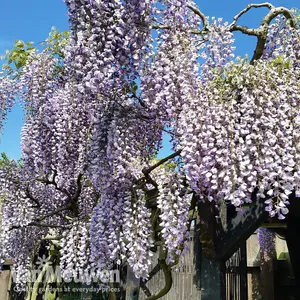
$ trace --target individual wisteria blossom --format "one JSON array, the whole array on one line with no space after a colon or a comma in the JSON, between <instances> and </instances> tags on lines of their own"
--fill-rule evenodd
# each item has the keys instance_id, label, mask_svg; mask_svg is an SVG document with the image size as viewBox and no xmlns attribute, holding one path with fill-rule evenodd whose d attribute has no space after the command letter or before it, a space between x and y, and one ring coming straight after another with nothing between
<instances>
[{"instance_id":1,"label":"individual wisteria blossom","mask_svg":"<svg viewBox=\"0 0 300 300\"><path fill-rule=\"evenodd\" d=\"M65 0L70 24L70 40L61 52L64 56L64 64L47 50L32 52L18 79L0 77L0 125L15 100L21 100L27 113L22 133L22 162L7 161L0 170L0 192L2 219L0 258L13 258L20 283L25 284L29 265L44 241L52 244L59 254L63 278L79 278L88 283L91 273L127 264L138 278L148 280L152 253L159 247L163 258L169 267L177 263L179 258L188 251L186 246L195 205L192 200L228 202L240 209L255 196L266 204L266 211L282 220L288 212L289 199L293 192L300 196L300 137L299 28L292 28L282 19L278 18L270 27L263 54L257 61L234 60L233 27L221 19L207 18L192 1L116 0ZM159 161L154 158L163 146L162 139L164 130L171 135L173 154Z\"/></svg>"}]
</instances>

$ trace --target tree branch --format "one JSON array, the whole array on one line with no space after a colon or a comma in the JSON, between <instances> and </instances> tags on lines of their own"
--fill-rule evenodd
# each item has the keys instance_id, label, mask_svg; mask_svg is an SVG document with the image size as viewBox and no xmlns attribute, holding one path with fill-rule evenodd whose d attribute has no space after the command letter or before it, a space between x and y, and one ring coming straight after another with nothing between
<instances>
[{"instance_id":1,"label":"tree branch","mask_svg":"<svg viewBox=\"0 0 300 300\"><path fill-rule=\"evenodd\" d=\"M56 215L65 210L70 209L70 203L69 205L58 209L52 212L41 217L35 220L38 222L42 221L49 217Z\"/></svg>"},{"instance_id":2,"label":"tree branch","mask_svg":"<svg viewBox=\"0 0 300 300\"><path fill-rule=\"evenodd\" d=\"M294 17L291 11L284 7L279 7L275 8L274 6L265 17L262 22L262 25L269 25L271 21L279 15L282 14L287 20L291 21L290 26L294 28L296 27L296 23L294 19Z\"/></svg>"},{"instance_id":3,"label":"tree branch","mask_svg":"<svg viewBox=\"0 0 300 300\"><path fill-rule=\"evenodd\" d=\"M143 114L142 114L138 111L133 110L132 107L125 107L117 101L116 100L112 100L121 107L123 112L129 113L132 114L139 119L140 119L161 130L171 135L171 136L180 137L181 135L175 133L167 130L161 125L153 123L153 119L152 119L147 116ZM144 102L144 105L140 105L145 108L146 104ZM142 99L139 100L142 101Z\"/></svg>"},{"instance_id":4,"label":"tree branch","mask_svg":"<svg viewBox=\"0 0 300 300\"><path fill-rule=\"evenodd\" d=\"M47 185L52 185L59 191L65 194L70 202L68 206L62 208L46 216L47 217L57 214L62 211L68 209L72 210L77 217L78 213L78 210L77 203L81 193L82 189L82 182L83 174L79 174L76 181L76 190L73 197L66 189L65 189L58 186L56 180L57 172L58 171L54 170L53 178L51 180L48 178L38 178L37 181L44 183Z\"/></svg>"},{"instance_id":5,"label":"tree branch","mask_svg":"<svg viewBox=\"0 0 300 300\"><path fill-rule=\"evenodd\" d=\"M72 225L64 225L50 224L44 223L32 222L28 224L27 224L24 226L16 225L18 226L12 226L9 228L9 232L10 231L14 229L16 229L25 228L29 226L36 227L54 228L68 228Z\"/></svg>"},{"instance_id":6,"label":"tree branch","mask_svg":"<svg viewBox=\"0 0 300 300\"><path fill-rule=\"evenodd\" d=\"M233 26L232 26L230 30L231 32L238 31L239 31L245 34L253 36L257 36L257 38L260 34L260 33L259 29L251 28L250 28L246 26L239 25L235 25Z\"/></svg>"},{"instance_id":7,"label":"tree branch","mask_svg":"<svg viewBox=\"0 0 300 300\"><path fill-rule=\"evenodd\" d=\"M63 238L61 237L63 236L56 235L58 236L54 236L49 234L47 235L43 238L42 239L42 240L57 241Z\"/></svg>"},{"instance_id":8,"label":"tree branch","mask_svg":"<svg viewBox=\"0 0 300 300\"><path fill-rule=\"evenodd\" d=\"M252 58L249 64L253 64L256 60L260 59L263 54L263 52L267 38L270 22L280 14L284 15L287 20L290 21L290 26L295 28L296 24L293 15L289 9L282 7L275 7L271 4L266 2L261 4L251 4L247 6L247 7L234 17L234 21L230 24L230 32L239 31L248 35L257 36L257 42L255 50ZM263 19L260 26L257 28L249 28L245 26L236 25L237 20L244 14L252 8L258 8L261 7L265 7L269 8L269 12L267 14Z\"/></svg>"},{"instance_id":9,"label":"tree branch","mask_svg":"<svg viewBox=\"0 0 300 300\"><path fill-rule=\"evenodd\" d=\"M171 26L161 25L152 25L151 28L154 29L172 29L172 27Z\"/></svg>"},{"instance_id":10,"label":"tree branch","mask_svg":"<svg viewBox=\"0 0 300 300\"><path fill-rule=\"evenodd\" d=\"M175 158L177 156L179 156L182 151L182 149L180 149L178 150L172 154L162 159L158 162L152 166L148 168L144 168L142 171L145 176L149 174L152 171L169 160Z\"/></svg>"},{"instance_id":11,"label":"tree branch","mask_svg":"<svg viewBox=\"0 0 300 300\"><path fill-rule=\"evenodd\" d=\"M57 171L55 169L54 171L53 178L51 180L48 178L37 178L36 180L39 182L45 183L47 185L51 185L55 186L55 188L59 191L63 193L70 199L72 198L69 192L65 189L58 186L56 181L55 180L57 175Z\"/></svg>"},{"instance_id":12,"label":"tree branch","mask_svg":"<svg viewBox=\"0 0 300 300\"><path fill-rule=\"evenodd\" d=\"M174 153L162 159L158 162L152 166L148 168L144 168L142 171L142 172L144 175L145 176L141 178L136 180L135 183L136 184L143 186L148 183L153 185L156 189L158 186L158 184L151 178L150 173L155 169L169 160L179 155L181 155L180 154L182 150L180 149Z\"/></svg>"},{"instance_id":13,"label":"tree branch","mask_svg":"<svg viewBox=\"0 0 300 300\"><path fill-rule=\"evenodd\" d=\"M240 17L250 10L251 8L255 8L266 7L270 9L270 10L274 8L275 7L271 4L267 2L259 4L250 4L244 9L234 17L233 21L230 25L230 27L234 26Z\"/></svg>"},{"instance_id":14,"label":"tree branch","mask_svg":"<svg viewBox=\"0 0 300 300\"><path fill-rule=\"evenodd\" d=\"M76 182L77 188L73 198L72 199L72 200L77 202L82 190L82 182L83 174L79 174Z\"/></svg>"},{"instance_id":15,"label":"tree branch","mask_svg":"<svg viewBox=\"0 0 300 300\"><path fill-rule=\"evenodd\" d=\"M200 17L203 23L203 27L206 29L208 26L208 21L205 15L197 8L191 5L186 6L197 15Z\"/></svg>"},{"instance_id":16,"label":"tree branch","mask_svg":"<svg viewBox=\"0 0 300 300\"><path fill-rule=\"evenodd\" d=\"M145 299L148 300L155 300L160 298L167 294L170 290L172 286L173 281L172 279L172 275L170 266L167 265L165 258L159 257L158 261L161 269L163 271L165 279L165 285L158 293L147 298ZM164 250L160 249L160 252L164 252L162 251ZM161 248L163 247L159 247ZM161 254L160 255L161 257Z\"/></svg>"},{"instance_id":17,"label":"tree branch","mask_svg":"<svg viewBox=\"0 0 300 300\"><path fill-rule=\"evenodd\" d=\"M26 197L33 201L36 205L37 208L40 208L41 206L40 202L35 198L33 196L30 191L29 186L29 184L27 184L25 192Z\"/></svg>"},{"instance_id":18,"label":"tree branch","mask_svg":"<svg viewBox=\"0 0 300 300\"><path fill-rule=\"evenodd\" d=\"M145 108L146 106L145 102L138 96L137 95L135 92L131 91L132 97L137 100L142 107Z\"/></svg>"}]
</instances>

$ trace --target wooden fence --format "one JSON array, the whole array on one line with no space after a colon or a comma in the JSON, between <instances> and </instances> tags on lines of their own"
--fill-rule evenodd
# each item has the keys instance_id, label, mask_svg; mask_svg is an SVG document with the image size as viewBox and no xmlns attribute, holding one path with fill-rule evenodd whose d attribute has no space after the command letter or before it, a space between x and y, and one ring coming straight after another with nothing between
<instances>
[{"instance_id":1,"label":"wooden fence","mask_svg":"<svg viewBox=\"0 0 300 300\"><path fill-rule=\"evenodd\" d=\"M161 298L163 300L172 300L176 299L193 300L201 300L201 291L199 287L197 287L196 280L197 282L196 274L195 261L194 238L194 234L195 233L191 232L191 238L189 244L190 251L186 255L178 265L173 268L172 273L173 282L171 290L169 291L167 295ZM156 293L162 289L164 285L165 281L164 275L161 269L147 284L147 288L151 293L152 295ZM143 300L147 298L145 291L141 287L140 292L139 299ZM156 268L158 257L158 253L153 258L151 269Z\"/></svg>"}]
</instances>

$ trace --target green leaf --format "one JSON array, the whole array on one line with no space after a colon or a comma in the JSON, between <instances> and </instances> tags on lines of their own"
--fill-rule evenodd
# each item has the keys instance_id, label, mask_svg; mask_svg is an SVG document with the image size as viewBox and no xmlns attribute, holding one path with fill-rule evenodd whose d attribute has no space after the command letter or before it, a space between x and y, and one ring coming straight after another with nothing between
<instances>
[{"instance_id":1,"label":"green leaf","mask_svg":"<svg viewBox=\"0 0 300 300\"><path fill-rule=\"evenodd\" d=\"M0 168L5 167L5 165L7 165L10 161L7 155L5 154L7 153L2 152L0 156Z\"/></svg>"},{"instance_id":2,"label":"green leaf","mask_svg":"<svg viewBox=\"0 0 300 300\"><path fill-rule=\"evenodd\" d=\"M9 161L9 159L5 152L2 152L1 155L1 159L7 162Z\"/></svg>"},{"instance_id":3,"label":"green leaf","mask_svg":"<svg viewBox=\"0 0 300 300\"><path fill-rule=\"evenodd\" d=\"M21 40L16 40L14 44L15 44L15 47L20 48L24 48L25 45L23 41Z\"/></svg>"},{"instance_id":4,"label":"green leaf","mask_svg":"<svg viewBox=\"0 0 300 300\"><path fill-rule=\"evenodd\" d=\"M33 42L27 42L26 45L26 47L29 47L35 43ZM27 50L28 50L28 49L27 48Z\"/></svg>"},{"instance_id":5,"label":"green leaf","mask_svg":"<svg viewBox=\"0 0 300 300\"><path fill-rule=\"evenodd\" d=\"M21 61L19 61L15 63L17 69L19 69L25 64Z\"/></svg>"},{"instance_id":6,"label":"green leaf","mask_svg":"<svg viewBox=\"0 0 300 300\"><path fill-rule=\"evenodd\" d=\"M130 85L132 92L132 93L136 93L136 92L138 88L137 84L134 82L133 81Z\"/></svg>"}]
</instances>

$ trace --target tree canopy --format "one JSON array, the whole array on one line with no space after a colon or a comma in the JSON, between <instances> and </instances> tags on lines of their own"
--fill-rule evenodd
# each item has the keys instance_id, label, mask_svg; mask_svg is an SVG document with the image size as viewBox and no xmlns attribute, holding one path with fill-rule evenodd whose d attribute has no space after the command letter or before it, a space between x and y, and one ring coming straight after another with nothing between
<instances>
[{"instance_id":1,"label":"tree canopy","mask_svg":"<svg viewBox=\"0 0 300 300\"><path fill-rule=\"evenodd\" d=\"M26 111L26 121L22 131L22 161L18 163L3 157L5 162L0 164L1 234L1 259L13 258L18 283L25 284L32 261L42 244L52 245L57 251L63 278L80 277L88 283L91 270L104 270L126 262L138 277L147 280L152 253L158 245L162 246L165 262L171 268L187 250L186 244L197 201L214 202L217 207L225 203L231 203L240 211L250 203L253 195L265 203L270 216L283 219L288 212L288 196L293 192L300 196L299 144L300 140L300 37L298 16L290 10L267 3L249 5L234 17L231 24L215 18L207 18L192 1L117 0L66 0L70 25L70 34L54 31L47 41L43 50L39 51L32 45L17 41L14 52L8 52L8 64L0 82L0 121L5 120L7 112L16 101L21 101ZM233 44L235 31L258 37L253 58L235 58ZM251 8L268 7L268 12L257 29L238 24L239 18ZM161 160L153 159L161 148L164 131L172 137L173 154ZM157 191L156 197L151 196L153 190Z\"/></svg>"}]
</instances>

